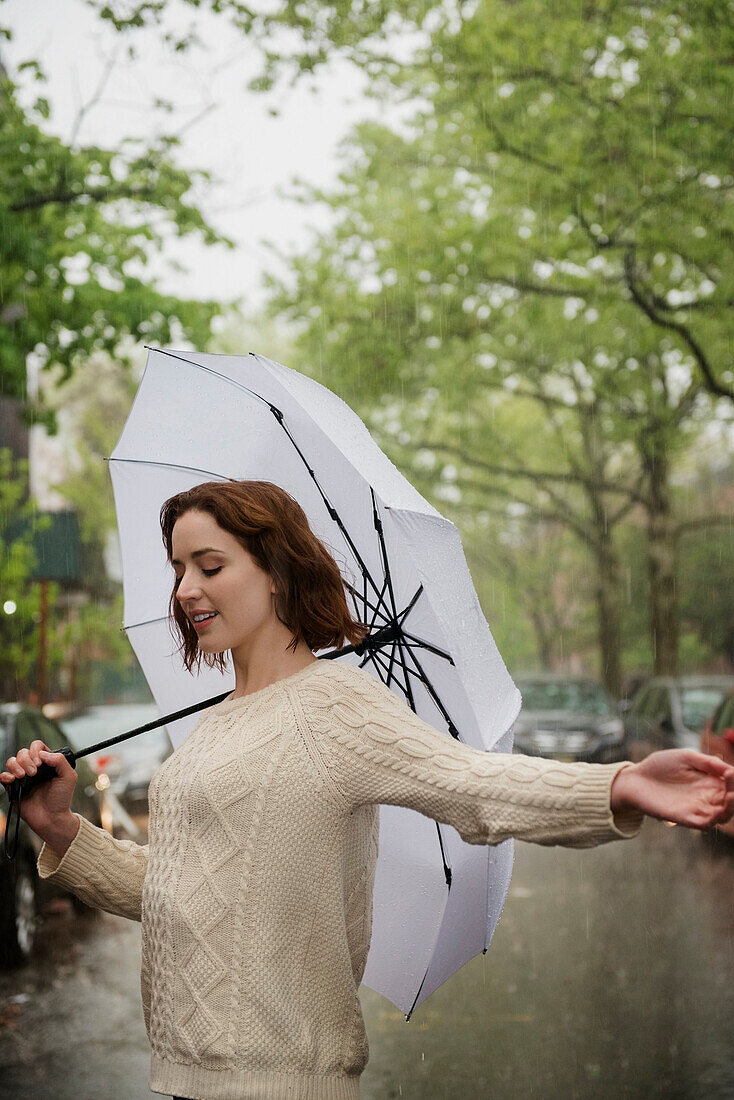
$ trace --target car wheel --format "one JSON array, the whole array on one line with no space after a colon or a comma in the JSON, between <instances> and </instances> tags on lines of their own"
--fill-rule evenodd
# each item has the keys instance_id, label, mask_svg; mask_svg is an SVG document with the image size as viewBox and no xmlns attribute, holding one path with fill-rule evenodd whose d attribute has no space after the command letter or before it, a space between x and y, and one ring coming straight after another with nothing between
<instances>
[{"instance_id":1,"label":"car wheel","mask_svg":"<svg viewBox=\"0 0 734 1100\"><path fill-rule=\"evenodd\" d=\"M6 969L21 965L29 960L33 947L37 917L36 880L35 867L26 856L18 855L17 859L15 885L10 882L0 917L0 966Z\"/></svg>"}]
</instances>

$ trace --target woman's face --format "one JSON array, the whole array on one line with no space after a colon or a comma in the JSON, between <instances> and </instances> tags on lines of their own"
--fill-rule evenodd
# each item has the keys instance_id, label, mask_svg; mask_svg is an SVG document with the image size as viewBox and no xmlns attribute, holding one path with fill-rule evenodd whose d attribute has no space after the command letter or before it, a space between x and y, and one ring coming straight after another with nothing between
<instances>
[{"instance_id":1,"label":"woman's face","mask_svg":"<svg viewBox=\"0 0 734 1100\"><path fill-rule=\"evenodd\" d=\"M172 563L177 579L176 598L197 632L200 649L211 654L236 648L246 641L251 643L260 631L276 619L271 596L276 590L271 577L257 565L254 559L233 535L221 528L209 513L193 510L182 514L174 525L172 536ZM214 615L197 622L199 615Z\"/></svg>"}]
</instances>

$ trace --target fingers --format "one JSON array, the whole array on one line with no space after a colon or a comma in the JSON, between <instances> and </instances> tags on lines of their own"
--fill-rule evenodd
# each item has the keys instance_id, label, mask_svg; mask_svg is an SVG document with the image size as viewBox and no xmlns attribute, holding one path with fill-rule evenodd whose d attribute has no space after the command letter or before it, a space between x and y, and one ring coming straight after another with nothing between
<instances>
[{"instance_id":1,"label":"fingers","mask_svg":"<svg viewBox=\"0 0 734 1100\"><path fill-rule=\"evenodd\" d=\"M725 763L721 758L688 750L687 753L689 763L698 770L728 781L734 779L734 766Z\"/></svg>"},{"instance_id":2,"label":"fingers","mask_svg":"<svg viewBox=\"0 0 734 1100\"><path fill-rule=\"evenodd\" d=\"M21 778L25 775L25 771L22 765L15 756L11 756L6 763L6 771L2 773L4 782L11 782L16 778Z\"/></svg>"},{"instance_id":3,"label":"fingers","mask_svg":"<svg viewBox=\"0 0 734 1100\"><path fill-rule=\"evenodd\" d=\"M47 746L42 740L38 739L32 742L29 748L22 748L18 753L17 757L13 756L8 759L6 770L0 773L0 782L9 783L16 778L21 778L26 774L34 775L42 761L41 753L49 751Z\"/></svg>"},{"instance_id":4,"label":"fingers","mask_svg":"<svg viewBox=\"0 0 734 1100\"><path fill-rule=\"evenodd\" d=\"M62 775L67 772L76 775L76 773L69 763L65 756L60 752L52 752L47 750L40 752L41 762L47 764L56 770L57 774Z\"/></svg>"},{"instance_id":5,"label":"fingers","mask_svg":"<svg viewBox=\"0 0 734 1100\"><path fill-rule=\"evenodd\" d=\"M34 775L40 763L40 759L37 764L36 761L31 755L30 750L25 747L19 750L16 758L18 765L21 766L26 774Z\"/></svg>"},{"instance_id":6,"label":"fingers","mask_svg":"<svg viewBox=\"0 0 734 1100\"><path fill-rule=\"evenodd\" d=\"M32 742L30 749L22 748L16 756L11 756L6 762L6 770L0 773L0 782L10 784L17 778L23 778L26 774L34 776L41 764L47 763L61 775L67 769L72 772L71 767L62 753L51 752L41 740Z\"/></svg>"},{"instance_id":7,"label":"fingers","mask_svg":"<svg viewBox=\"0 0 734 1100\"><path fill-rule=\"evenodd\" d=\"M726 823L734 817L734 792L727 794L724 805L724 809L722 815L717 823L722 824Z\"/></svg>"}]
</instances>

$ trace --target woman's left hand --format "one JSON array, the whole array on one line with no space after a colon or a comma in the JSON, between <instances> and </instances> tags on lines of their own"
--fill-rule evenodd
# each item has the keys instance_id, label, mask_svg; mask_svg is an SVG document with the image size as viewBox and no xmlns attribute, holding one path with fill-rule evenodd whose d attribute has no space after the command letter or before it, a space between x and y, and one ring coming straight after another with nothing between
<instances>
[{"instance_id":1,"label":"woman's left hand","mask_svg":"<svg viewBox=\"0 0 734 1100\"><path fill-rule=\"evenodd\" d=\"M650 816L689 827L704 830L727 821L734 815L734 766L728 765L718 758L686 749L675 749L654 752L640 762L623 768L614 779L611 790L611 808L614 813L631 808L639 810Z\"/></svg>"}]
</instances>

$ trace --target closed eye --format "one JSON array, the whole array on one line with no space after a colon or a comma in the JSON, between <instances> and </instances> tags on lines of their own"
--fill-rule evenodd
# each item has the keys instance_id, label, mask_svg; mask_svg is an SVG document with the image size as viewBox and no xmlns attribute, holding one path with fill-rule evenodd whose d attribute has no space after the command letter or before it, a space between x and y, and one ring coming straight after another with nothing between
<instances>
[{"instance_id":1,"label":"closed eye","mask_svg":"<svg viewBox=\"0 0 734 1100\"><path fill-rule=\"evenodd\" d=\"M210 570L203 569L201 570L204 575L209 577L214 575L221 571L222 566L220 566ZM174 580L174 592L178 587L182 579L183 574L182 576L176 576Z\"/></svg>"}]
</instances>

